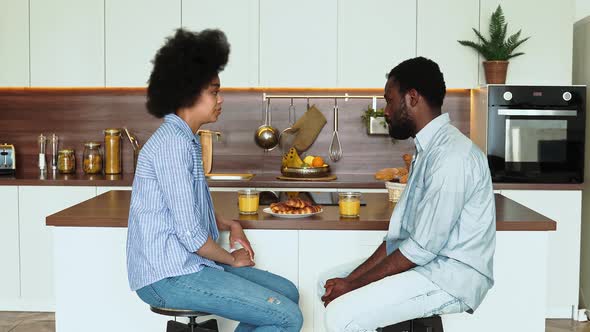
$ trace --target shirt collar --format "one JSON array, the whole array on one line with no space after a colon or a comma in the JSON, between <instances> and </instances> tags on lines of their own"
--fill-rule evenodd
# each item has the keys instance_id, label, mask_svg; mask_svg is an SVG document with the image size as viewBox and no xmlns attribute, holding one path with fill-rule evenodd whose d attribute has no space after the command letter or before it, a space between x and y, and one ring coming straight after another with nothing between
<instances>
[{"instance_id":1,"label":"shirt collar","mask_svg":"<svg viewBox=\"0 0 590 332\"><path fill-rule=\"evenodd\" d=\"M422 151L427 149L430 143L437 132L445 125L450 122L450 119L448 113L443 113L432 120L423 128L417 133L414 140L416 147L418 153Z\"/></svg>"},{"instance_id":2,"label":"shirt collar","mask_svg":"<svg viewBox=\"0 0 590 332\"><path fill-rule=\"evenodd\" d=\"M189 138L191 140L195 139L197 135L192 132L192 130L188 124L181 118L175 114L171 113L172 114L167 114L165 117L165 123L169 123L179 128L183 134Z\"/></svg>"}]
</instances>

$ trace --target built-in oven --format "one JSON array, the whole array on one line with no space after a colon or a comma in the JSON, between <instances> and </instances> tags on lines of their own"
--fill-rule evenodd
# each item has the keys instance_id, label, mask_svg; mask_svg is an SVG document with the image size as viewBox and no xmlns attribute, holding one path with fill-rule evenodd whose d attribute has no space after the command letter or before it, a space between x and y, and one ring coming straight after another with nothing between
<instances>
[{"instance_id":1,"label":"built-in oven","mask_svg":"<svg viewBox=\"0 0 590 332\"><path fill-rule=\"evenodd\" d=\"M584 171L584 153L586 94L586 86L530 86L491 85L472 91L471 138L487 155L493 182L551 183L582 183Z\"/></svg>"}]
</instances>

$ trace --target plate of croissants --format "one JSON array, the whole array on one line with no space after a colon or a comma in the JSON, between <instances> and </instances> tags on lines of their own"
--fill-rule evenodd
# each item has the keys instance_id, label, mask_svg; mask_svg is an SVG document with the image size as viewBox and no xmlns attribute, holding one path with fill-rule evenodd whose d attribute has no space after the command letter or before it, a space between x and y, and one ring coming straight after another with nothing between
<instances>
[{"instance_id":1,"label":"plate of croissants","mask_svg":"<svg viewBox=\"0 0 590 332\"><path fill-rule=\"evenodd\" d=\"M263 209L263 212L270 214L276 217L287 218L302 218L311 216L323 212L322 207L318 205L314 205L310 202L299 198L292 198L285 201L271 204L270 207Z\"/></svg>"}]
</instances>

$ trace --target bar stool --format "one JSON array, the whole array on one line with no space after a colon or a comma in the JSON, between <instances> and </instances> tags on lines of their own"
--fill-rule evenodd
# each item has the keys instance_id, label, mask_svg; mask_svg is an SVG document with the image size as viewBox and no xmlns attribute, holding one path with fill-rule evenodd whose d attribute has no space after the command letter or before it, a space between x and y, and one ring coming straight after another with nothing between
<instances>
[{"instance_id":1,"label":"bar stool","mask_svg":"<svg viewBox=\"0 0 590 332\"><path fill-rule=\"evenodd\" d=\"M177 317L186 317L190 319L188 324L181 323L174 320L168 320L166 332L203 332L218 331L217 320L212 319L199 323L195 322L197 317L208 316L212 314L208 313L190 310L178 309L163 308L150 306L151 311L163 315Z\"/></svg>"},{"instance_id":2,"label":"bar stool","mask_svg":"<svg viewBox=\"0 0 590 332\"><path fill-rule=\"evenodd\" d=\"M441 320L440 316L430 316L432 317L419 318L406 321L402 322L381 328L376 331L383 332L443 332L442 320Z\"/></svg>"}]
</instances>

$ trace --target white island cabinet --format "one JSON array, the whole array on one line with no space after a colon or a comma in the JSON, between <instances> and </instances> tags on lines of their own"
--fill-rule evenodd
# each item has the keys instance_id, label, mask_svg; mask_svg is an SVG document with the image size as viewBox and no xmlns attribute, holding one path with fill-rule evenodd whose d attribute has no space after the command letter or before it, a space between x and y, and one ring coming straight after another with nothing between
<instances>
[{"instance_id":1,"label":"white island cabinet","mask_svg":"<svg viewBox=\"0 0 590 332\"><path fill-rule=\"evenodd\" d=\"M0 311L9 310L14 310L14 304L19 302L20 292L20 277L19 273L20 269L19 258L19 245L18 194L18 186L0 186L0 200L2 207L0 217L0 262L1 266L0 271Z\"/></svg>"},{"instance_id":2,"label":"white island cabinet","mask_svg":"<svg viewBox=\"0 0 590 332\"><path fill-rule=\"evenodd\" d=\"M503 195L557 222L557 230L548 234L547 271L547 282L546 286L547 298L546 318L553 318L576 319L579 298L580 272L580 263L582 192L574 190L570 191L502 190Z\"/></svg>"},{"instance_id":3,"label":"white island cabinet","mask_svg":"<svg viewBox=\"0 0 590 332\"><path fill-rule=\"evenodd\" d=\"M59 211L96 196L96 187L39 186L20 186L18 192L19 227L21 275L20 279L21 285L20 310L55 311L53 247L53 228L45 226L45 217ZM70 265L70 269L76 269L78 265L74 262ZM87 248L77 248L83 253Z\"/></svg>"}]
</instances>

